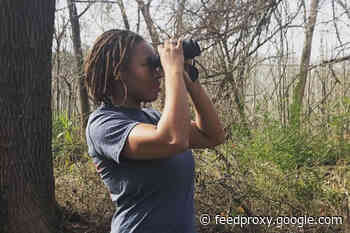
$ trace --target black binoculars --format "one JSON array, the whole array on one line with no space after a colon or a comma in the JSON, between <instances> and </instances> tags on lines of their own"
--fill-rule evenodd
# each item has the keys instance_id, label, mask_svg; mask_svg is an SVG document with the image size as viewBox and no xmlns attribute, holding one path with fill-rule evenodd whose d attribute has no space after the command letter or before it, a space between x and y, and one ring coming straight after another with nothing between
<instances>
[{"instance_id":1,"label":"black binoculars","mask_svg":"<svg viewBox=\"0 0 350 233\"><path fill-rule=\"evenodd\" d=\"M190 39L186 40L183 40L182 45L183 49L184 59L192 59L197 56L200 56L201 52L200 46L199 45L197 41ZM195 81L198 77L198 70L192 65L185 64L185 68L190 77L192 81ZM150 57L148 62L151 67L155 69L156 68L161 67L161 63L159 55L155 55L157 56Z\"/></svg>"}]
</instances>

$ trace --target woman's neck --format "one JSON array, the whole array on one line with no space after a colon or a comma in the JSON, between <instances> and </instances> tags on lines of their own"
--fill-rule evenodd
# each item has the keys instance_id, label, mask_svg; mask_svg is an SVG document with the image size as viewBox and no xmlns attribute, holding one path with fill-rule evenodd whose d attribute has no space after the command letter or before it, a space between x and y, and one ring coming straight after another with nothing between
<instances>
[{"instance_id":1,"label":"woman's neck","mask_svg":"<svg viewBox=\"0 0 350 233\"><path fill-rule=\"evenodd\" d=\"M111 101L114 106L118 106L128 108L141 109L141 103L135 101L131 101L127 99L124 103L118 99L112 97Z\"/></svg>"}]
</instances>

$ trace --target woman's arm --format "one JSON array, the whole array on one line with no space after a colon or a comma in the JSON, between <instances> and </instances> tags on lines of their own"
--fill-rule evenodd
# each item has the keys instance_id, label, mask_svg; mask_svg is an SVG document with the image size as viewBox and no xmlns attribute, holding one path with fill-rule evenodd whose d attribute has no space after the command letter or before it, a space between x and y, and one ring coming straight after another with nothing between
<instances>
[{"instance_id":1,"label":"woman's arm","mask_svg":"<svg viewBox=\"0 0 350 233\"><path fill-rule=\"evenodd\" d=\"M180 39L176 45L168 41L165 42L164 46L158 47L159 52L165 76L165 104L163 112L157 126L149 124L140 123L133 128L129 134L127 142L122 151L121 155L133 159L145 159L164 158L187 150L189 146L190 124L190 116L187 99L187 93L183 77L184 69L184 62L182 45L182 41Z\"/></svg>"},{"instance_id":2,"label":"woman's arm","mask_svg":"<svg viewBox=\"0 0 350 233\"><path fill-rule=\"evenodd\" d=\"M195 112L195 121L191 121L190 144L190 148L200 148L213 147L224 142L225 138L225 133L214 106L203 87L201 85L197 79L194 83L191 81L186 72L184 78L188 92L191 97L193 104Z\"/></svg>"}]
</instances>

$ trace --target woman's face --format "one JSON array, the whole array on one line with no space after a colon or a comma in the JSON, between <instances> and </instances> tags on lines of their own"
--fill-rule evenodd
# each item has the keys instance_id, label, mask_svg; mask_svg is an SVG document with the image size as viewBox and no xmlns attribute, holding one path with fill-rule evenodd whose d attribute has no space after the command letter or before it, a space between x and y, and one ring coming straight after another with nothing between
<instances>
[{"instance_id":1,"label":"woman's face","mask_svg":"<svg viewBox=\"0 0 350 233\"><path fill-rule=\"evenodd\" d=\"M160 72L150 66L148 61L150 57L155 56L155 52L153 48L150 44L145 41L141 41L136 45L131 54L130 61L126 70L121 76L127 87L128 94L126 104L132 106L139 106L141 102L150 102L156 100L160 91L160 78L163 76Z\"/></svg>"}]
</instances>

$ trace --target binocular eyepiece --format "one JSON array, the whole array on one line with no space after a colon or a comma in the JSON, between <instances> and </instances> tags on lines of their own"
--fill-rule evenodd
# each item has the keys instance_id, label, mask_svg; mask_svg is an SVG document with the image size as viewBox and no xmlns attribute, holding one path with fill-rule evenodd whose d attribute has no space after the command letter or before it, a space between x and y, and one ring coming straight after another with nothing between
<instances>
[{"instance_id":1,"label":"binocular eyepiece","mask_svg":"<svg viewBox=\"0 0 350 233\"><path fill-rule=\"evenodd\" d=\"M201 54L201 50L199 45L197 41L190 39L186 40L183 40L182 44L184 56L184 59L192 59L195 57L200 55ZM161 67L161 63L159 55L155 55L157 56L150 57L148 63L149 61L149 65L153 68L156 68Z\"/></svg>"}]
</instances>

